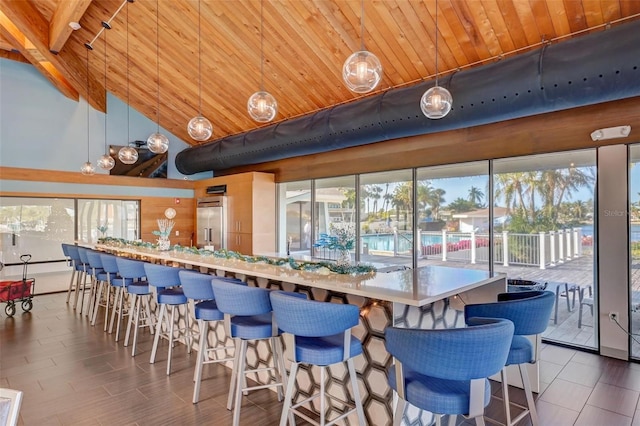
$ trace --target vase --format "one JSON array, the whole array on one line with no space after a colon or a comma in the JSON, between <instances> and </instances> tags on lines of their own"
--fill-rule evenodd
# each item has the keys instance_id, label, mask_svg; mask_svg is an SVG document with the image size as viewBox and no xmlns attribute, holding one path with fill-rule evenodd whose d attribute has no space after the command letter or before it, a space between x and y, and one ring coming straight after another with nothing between
<instances>
[{"instance_id":1,"label":"vase","mask_svg":"<svg viewBox=\"0 0 640 426\"><path fill-rule=\"evenodd\" d=\"M338 250L337 256L336 263L339 266L346 267L351 265L351 254L349 250Z\"/></svg>"},{"instance_id":2,"label":"vase","mask_svg":"<svg viewBox=\"0 0 640 426\"><path fill-rule=\"evenodd\" d=\"M166 251L170 250L170 240L167 238L162 238L158 239L158 249L161 251Z\"/></svg>"}]
</instances>

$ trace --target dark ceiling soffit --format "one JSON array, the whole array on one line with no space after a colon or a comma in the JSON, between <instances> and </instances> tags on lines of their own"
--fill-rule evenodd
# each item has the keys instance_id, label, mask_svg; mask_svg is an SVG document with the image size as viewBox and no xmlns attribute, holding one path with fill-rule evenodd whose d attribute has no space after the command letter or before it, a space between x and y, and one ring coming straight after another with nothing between
<instances>
[{"instance_id":1,"label":"dark ceiling soffit","mask_svg":"<svg viewBox=\"0 0 640 426\"><path fill-rule=\"evenodd\" d=\"M186 175L208 171L218 172L235 167L324 152L394 139L469 127L632 97L640 96L640 21L636 21L505 59L499 62L459 72L440 79L440 84L448 88L454 96L453 110L441 120L429 120L420 111L419 102L423 92L433 85L432 81L392 90L308 115L186 149L176 155L176 168Z\"/></svg>"}]
</instances>

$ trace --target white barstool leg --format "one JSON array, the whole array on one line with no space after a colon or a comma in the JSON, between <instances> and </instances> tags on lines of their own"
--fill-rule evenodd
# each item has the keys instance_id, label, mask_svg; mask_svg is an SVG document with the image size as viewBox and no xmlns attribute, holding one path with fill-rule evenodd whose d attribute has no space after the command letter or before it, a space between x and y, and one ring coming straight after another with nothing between
<instances>
[{"instance_id":1,"label":"white barstool leg","mask_svg":"<svg viewBox=\"0 0 640 426\"><path fill-rule=\"evenodd\" d=\"M132 350L131 356L135 356L136 348L138 333L140 326L140 317L141 305L143 302L143 296L137 296L136 299L138 299L135 313L134 332Z\"/></svg>"},{"instance_id":2,"label":"white barstool leg","mask_svg":"<svg viewBox=\"0 0 640 426\"><path fill-rule=\"evenodd\" d=\"M205 356L207 356L207 346L208 326L208 322L206 322L202 319L198 319L198 323L200 336L199 341L199 349L197 361L194 376L195 386L194 384L193 404L197 403L199 399L199 394L202 377L202 373Z\"/></svg>"},{"instance_id":3,"label":"white barstool leg","mask_svg":"<svg viewBox=\"0 0 640 426\"><path fill-rule=\"evenodd\" d=\"M155 359L159 342L160 337L162 333L162 326L164 322L164 318L166 309L166 304L160 304L160 312L158 317L156 321L156 330L154 338L154 341L150 358L150 362L151 364L155 363Z\"/></svg>"},{"instance_id":4,"label":"white barstool leg","mask_svg":"<svg viewBox=\"0 0 640 426\"><path fill-rule=\"evenodd\" d=\"M175 314L175 310L176 306L171 304L171 314L169 328L169 342L168 355L166 375L170 375L171 368L171 364L172 352L174 341L174 328Z\"/></svg>"},{"instance_id":5,"label":"white barstool leg","mask_svg":"<svg viewBox=\"0 0 640 426\"><path fill-rule=\"evenodd\" d=\"M127 323L127 327L125 337L124 346L126 347L128 346L131 328L135 320L135 327L137 327L138 318L138 314L136 311L136 307L139 303L139 299L138 295L134 294L129 294L130 299L131 297L131 302L129 310L129 317Z\"/></svg>"},{"instance_id":6,"label":"white barstool leg","mask_svg":"<svg viewBox=\"0 0 640 426\"><path fill-rule=\"evenodd\" d=\"M247 349L247 341L240 339L240 352L237 376L237 380L235 396L235 401L233 415L233 426L239 426L239 422L242 400L244 378L245 378L246 353Z\"/></svg>"},{"instance_id":7,"label":"white barstool leg","mask_svg":"<svg viewBox=\"0 0 640 426\"><path fill-rule=\"evenodd\" d=\"M351 381L358 419L359 425L364 426L365 424L365 418L362 403L360 396L359 389L355 368L352 357L347 360L347 365Z\"/></svg>"},{"instance_id":8,"label":"white barstool leg","mask_svg":"<svg viewBox=\"0 0 640 426\"><path fill-rule=\"evenodd\" d=\"M71 294L72 290L73 291L77 293L76 287L72 284L74 283L74 279L77 279L75 266L73 261L71 261L72 273L70 280L70 281L67 294L66 303L68 304L70 300Z\"/></svg>"},{"instance_id":9,"label":"white barstool leg","mask_svg":"<svg viewBox=\"0 0 640 426\"><path fill-rule=\"evenodd\" d=\"M230 382L230 389L228 395L227 410L233 410L233 405L235 390L237 380L240 361L240 355L242 343L241 344L242 340L238 338L234 338L235 349L234 350L234 359L233 363L232 374Z\"/></svg>"},{"instance_id":10,"label":"white barstool leg","mask_svg":"<svg viewBox=\"0 0 640 426\"><path fill-rule=\"evenodd\" d=\"M529 412L531 419L532 426L539 426L539 419L537 413L530 383L527 370L525 364L519 364L519 368L521 377L523 384L527 401Z\"/></svg>"}]
</instances>

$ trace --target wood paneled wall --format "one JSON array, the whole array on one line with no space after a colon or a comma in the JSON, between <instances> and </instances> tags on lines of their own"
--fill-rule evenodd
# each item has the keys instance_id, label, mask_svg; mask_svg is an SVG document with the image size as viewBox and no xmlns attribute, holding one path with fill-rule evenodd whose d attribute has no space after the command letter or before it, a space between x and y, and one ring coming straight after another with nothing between
<instances>
[{"instance_id":1,"label":"wood paneled wall","mask_svg":"<svg viewBox=\"0 0 640 426\"><path fill-rule=\"evenodd\" d=\"M141 237L143 241L154 242L157 238L152 232L158 229L157 219L164 218L164 210L170 207L176 209L175 225L170 238L172 244L190 245L194 228L194 199L190 197L183 198L169 197L155 197L142 195L136 196L110 195L85 193L81 194L74 193L14 192L0 191L0 196L43 197L76 198L88 198L140 200L141 206ZM20 168L0 167L0 179L5 180L69 183L93 185L133 186L137 187L152 188L193 189L194 182L171 179L153 179L104 175L84 176L77 172L43 170ZM178 230L179 236L174 235Z\"/></svg>"}]
</instances>

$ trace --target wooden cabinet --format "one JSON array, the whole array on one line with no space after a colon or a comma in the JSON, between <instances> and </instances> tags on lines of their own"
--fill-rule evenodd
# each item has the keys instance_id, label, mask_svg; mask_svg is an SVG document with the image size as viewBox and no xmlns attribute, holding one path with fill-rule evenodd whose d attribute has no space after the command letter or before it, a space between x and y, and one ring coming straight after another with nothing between
<instances>
[{"instance_id":1,"label":"wooden cabinet","mask_svg":"<svg viewBox=\"0 0 640 426\"><path fill-rule=\"evenodd\" d=\"M226 229L227 233L227 249L239 252L248 255L271 253L275 251L276 243L276 187L273 174L251 172L234 175L218 177L195 182L195 202L200 198L211 196L206 192L208 187L222 185L226 185L227 213Z\"/></svg>"}]
</instances>

